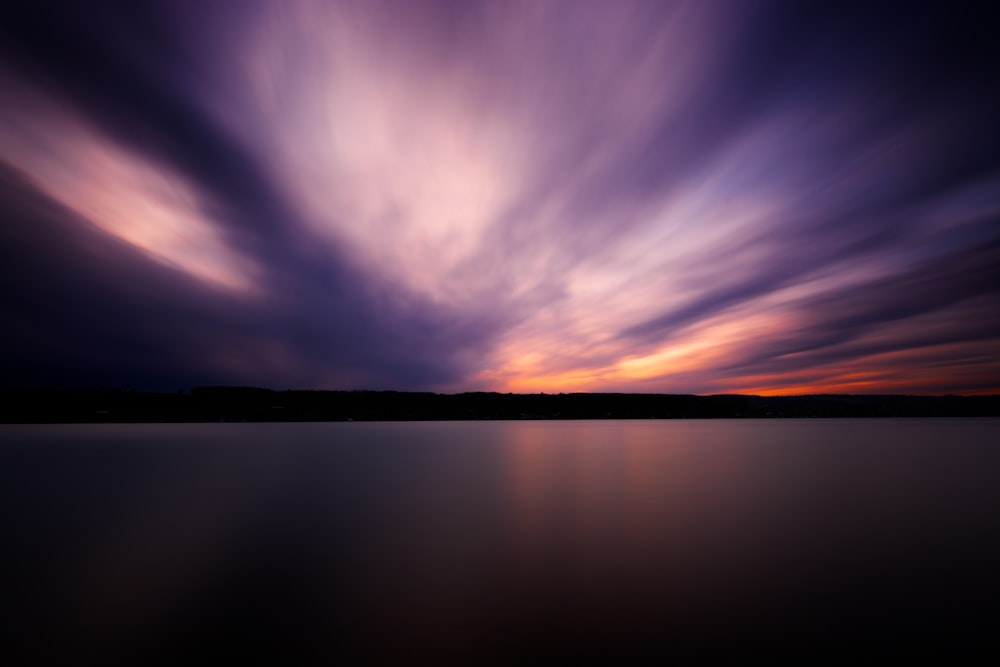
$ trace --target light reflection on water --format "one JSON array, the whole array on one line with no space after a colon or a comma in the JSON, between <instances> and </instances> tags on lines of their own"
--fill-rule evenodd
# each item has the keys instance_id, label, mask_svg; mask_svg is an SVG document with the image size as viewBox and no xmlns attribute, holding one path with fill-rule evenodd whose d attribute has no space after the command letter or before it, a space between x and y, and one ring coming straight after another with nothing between
<instances>
[{"instance_id":1,"label":"light reflection on water","mask_svg":"<svg viewBox=\"0 0 1000 667\"><path fill-rule=\"evenodd\" d=\"M995 563L1000 561L999 420L695 420L673 421L0 426L0 477L9 550L7 609L24 646L86 661L177 659L191 652L307 660L483 663L610 655L622 659L652 652L681 657L780 655L834 659L876 652L953 653L986 646L1000 613Z\"/></svg>"}]
</instances>

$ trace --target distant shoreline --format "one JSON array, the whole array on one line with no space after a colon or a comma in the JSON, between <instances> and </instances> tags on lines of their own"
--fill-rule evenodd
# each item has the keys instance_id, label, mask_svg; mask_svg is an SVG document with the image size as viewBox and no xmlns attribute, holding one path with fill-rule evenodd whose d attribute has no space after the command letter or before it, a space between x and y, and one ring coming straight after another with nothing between
<instances>
[{"instance_id":1,"label":"distant shoreline","mask_svg":"<svg viewBox=\"0 0 1000 667\"><path fill-rule=\"evenodd\" d=\"M245 387L201 387L174 393L119 390L31 389L0 391L0 423L143 423L396 421L627 419L783 418L1000 417L1000 395L959 396L883 395L844 395L838 394L783 396L590 393L559 394L507 394L480 392L454 394L384 391L342 391L274 390Z\"/></svg>"}]
</instances>

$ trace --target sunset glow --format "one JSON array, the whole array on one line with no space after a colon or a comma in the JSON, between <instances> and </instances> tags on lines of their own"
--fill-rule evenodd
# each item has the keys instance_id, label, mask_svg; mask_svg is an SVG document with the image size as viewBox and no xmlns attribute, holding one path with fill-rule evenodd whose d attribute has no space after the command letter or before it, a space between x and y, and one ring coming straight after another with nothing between
<instances>
[{"instance_id":1,"label":"sunset glow","mask_svg":"<svg viewBox=\"0 0 1000 667\"><path fill-rule=\"evenodd\" d=\"M5 214L4 382L172 387L211 384L448 391L743 393L1000 393L1000 137L994 127L1000 108L985 95L992 77L976 18L921 5L888 17L863 3L726 2L336 2L299 0L191 5L170 2L0 11L0 205Z\"/></svg>"}]
</instances>

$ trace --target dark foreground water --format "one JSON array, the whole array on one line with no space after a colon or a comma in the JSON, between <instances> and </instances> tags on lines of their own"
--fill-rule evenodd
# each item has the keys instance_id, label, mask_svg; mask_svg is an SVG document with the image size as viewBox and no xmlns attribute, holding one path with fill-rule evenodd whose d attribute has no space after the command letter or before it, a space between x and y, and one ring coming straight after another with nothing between
<instances>
[{"instance_id":1,"label":"dark foreground water","mask_svg":"<svg viewBox=\"0 0 1000 667\"><path fill-rule=\"evenodd\" d=\"M0 426L4 634L25 665L60 657L74 664L139 664L262 658L276 664L552 664L561 659L622 664L675 658L687 662L787 657L806 665L879 655L1000 657L1000 420L794 420Z\"/></svg>"}]
</instances>

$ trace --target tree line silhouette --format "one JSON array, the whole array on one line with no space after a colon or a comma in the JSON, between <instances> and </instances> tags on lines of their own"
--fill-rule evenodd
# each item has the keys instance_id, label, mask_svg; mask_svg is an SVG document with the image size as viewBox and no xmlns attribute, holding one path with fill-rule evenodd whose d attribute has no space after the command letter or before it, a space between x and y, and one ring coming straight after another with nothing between
<instances>
[{"instance_id":1,"label":"tree line silhouette","mask_svg":"<svg viewBox=\"0 0 1000 667\"><path fill-rule=\"evenodd\" d=\"M777 396L592 393L544 394L509 394L482 392L439 394L424 392L287 390L281 391L251 387L202 387L174 393L126 390L30 389L0 391L0 423L188 422L246 421L255 422L315 421L472 420L569 419L785 418L878 417L965 417L1000 416L1000 395L968 396L846 395Z\"/></svg>"}]
</instances>

